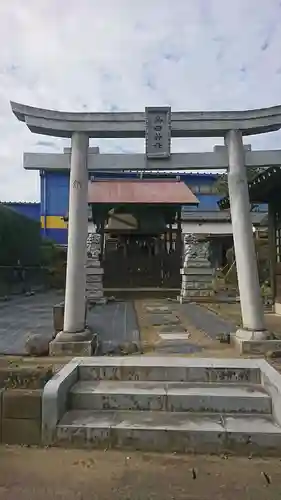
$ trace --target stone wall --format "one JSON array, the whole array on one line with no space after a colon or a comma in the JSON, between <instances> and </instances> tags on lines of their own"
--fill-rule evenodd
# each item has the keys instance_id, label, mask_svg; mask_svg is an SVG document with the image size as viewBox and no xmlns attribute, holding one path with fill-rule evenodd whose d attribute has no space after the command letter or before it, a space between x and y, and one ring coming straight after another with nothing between
<instances>
[{"instance_id":1,"label":"stone wall","mask_svg":"<svg viewBox=\"0 0 281 500\"><path fill-rule=\"evenodd\" d=\"M184 251L183 266L181 270L182 279L181 296L181 300L186 299L190 299L198 297L208 297L214 294L213 281L213 270L209 258L209 242L199 242L195 235L191 234L184 236Z\"/></svg>"},{"instance_id":2,"label":"stone wall","mask_svg":"<svg viewBox=\"0 0 281 500\"><path fill-rule=\"evenodd\" d=\"M42 367L38 366L34 367L19 366L11 364L11 366L0 368L0 443L6 444L31 445L37 445L41 444L41 424L42 418L41 413L43 388L46 383L53 375L53 369L50 367Z\"/></svg>"},{"instance_id":3,"label":"stone wall","mask_svg":"<svg viewBox=\"0 0 281 500\"><path fill-rule=\"evenodd\" d=\"M42 390L14 389L2 389L0 393L1 430L0 431L0 442L7 444L32 445L37 445L41 443L41 410Z\"/></svg>"},{"instance_id":4,"label":"stone wall","mask_svg":"<svg viewBox=\"0 0 281 500\"><path fill-rule=\"evenodd\" d=\"M87 255L86 278L86 296L89 303L104 303L103 279L103 275L104 271L100 264L101 242L101 236L96 233L89 233L87 240Z\"/></svg>"}]
</instances>

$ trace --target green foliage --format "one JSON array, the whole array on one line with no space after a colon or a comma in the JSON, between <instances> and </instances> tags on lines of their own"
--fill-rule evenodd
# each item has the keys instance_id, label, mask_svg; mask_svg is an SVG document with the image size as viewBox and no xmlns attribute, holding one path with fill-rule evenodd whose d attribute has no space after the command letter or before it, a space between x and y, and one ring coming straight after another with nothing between
<instances>
[{"instance_id":1,"label":"green foliage","mask_svg":"<svg viewBox=\"0 0 281 500\"><path fill-rule=\"evenodd\" d=\"M41 247L41 265L47 268L48 272L49 281L49 285L53 288L63 289L65 285L66 263L66 256L67 258L66 250L58 247L50 240L43 240Z\"/></svg>"},{"instance_id":2,"label":"green foliage","mask_svg":"<svg viewBox=\"0 0 281 500\"><path fill-rule=\"evenodd\" d=\"M255 245L257 260L260 283L263 284L268 282L270 274L269 267L269 250L268 241L261 239L255 239ZM234 247L229 248L226 254L228 265L225 271L226 282L230 283L237 284L237 273L236 268Z\"/></svg>"},{"instance_id":3,"label":"green foliage","mask_svg":"<svg viewBox=\"0 0 281 500\"><path fill-rule=\"evenodd\" d=\"M40 264L45 267L47 267L52 266L57 259L59 254L60 254L60 251L52 241L48 239L44 239L41 243L40 248Z\"/></svg>"},{"instance_id":4,"label":"green foliage","mask_svg":"<svg viewBox=\"0 0 281 500\"><path fill-rule=\"evenodd\" d=\"M65 284L66 258L66 251L57 247L53 242L42 238L40 224L16 212L5 206L0 204L0 295L8 295L17 289L18 283L18 277L15 272L15 268L19 261L28 271L26 276L29 283L35 285L40 284L62 289Z\"/></svg>"},{"instance_id":5,"label":"green foliage","mask_svg":"<svg viewBox=\"0 0 281 500\"><path fill-rule=\"evenodd\" d=\"M214 188L217 193L222 195L223 197L228 195L228 186L227 173L223 173L214 184Z\"/></svg>"},{"instance_id":6,"label":"green foliage","mask_svg":"<svg viewBox=\"0 0 281 500\"><path fill-rule=\"evenodd\" d=\"M217 193L221 194L223 196L228 196L228 185L227 174L225 171L218 179L214 186L215 188ZM252 182L255 177L264 171L267 167L247 167L246 171L247 173L248 183Z\"/></svg>"},{"instance_id":7,"label":"green foliage","mask_svg":"<svg viewBox=\"0 0 281 500\"><path fill-rule=\"evenodd\" d=\"M41 243L40 228L40 223L23 216L0 204L0 266L11 266L16 265L19 259L23 265L27 266L32 265L40 265L40 247Z\"/></svg>"}]
</instances>

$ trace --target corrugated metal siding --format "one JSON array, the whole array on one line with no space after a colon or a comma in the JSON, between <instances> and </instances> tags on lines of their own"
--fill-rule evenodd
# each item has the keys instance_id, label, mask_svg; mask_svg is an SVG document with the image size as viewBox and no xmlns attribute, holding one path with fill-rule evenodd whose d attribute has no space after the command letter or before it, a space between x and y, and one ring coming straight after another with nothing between
<instances>
[{"instance_id":1,"label":"corrugated metal siding","mask_svg":"<svg viewBox=\"0 0 281 500\"><path fill-rule=\"evenodd\" d=\"M68 231L66 225L62 219L68 211L69 187L69 173L47 171L42 173L40 185L41 193L41 235L50 239L58 244L67 244Z\"/></svg>"},{"instance_id":2,"label":"corrugated metal siding","mask_svg":"<svg viewBox=\"0 0 281 500\"><path fill-rule=\"evenodd\" d=\"M209 211L207 210L214 211L218 211L219 209L217 202L221 199L221 195L215 194L198 194L197 197L199 201L199 202L198 210L202 210Z\"/></svg>"},{"instance_id":3,"label":"corrugated metal siding","mask_svg":"<svg viewBox=\"0 0 281 500\"><path fill-rule=\"evenodd\" d=\"M198 193L196 196L199 202L198 207L198 208L194 210L194 207L188 206L183 206L182 209L182 213L188 212L192 211L192 212L196 211L200 212L201 211L207 212L208 211L217 212L219 211L219 207L217 203L221 198L219 195L215 194L203 194Z\"/></svg>"},{"instance_id":4,"label":"corrugated metal siding","mask_svg":"<svg viewBox=\"0 0 281 500\"><path fill-rule=\"evenodd\" d=\"M43 186L41 178L41 216L46 214L46 236L60 244L67 244L67 228L60 228L61 224L61 217L65 216L68 212L69 188L69 172L53 172L49 171L45 173L46 185L46 209L44 211ZM217 180L217 174L207 173L178 173L164 174L160 172L156 175L146 174L142 175L144 179L175 179L177 175L185 184L191 188L199 186L212 186ZM220 212L217 203L223 196L216 194L211 194L195 193L199 203L198 207L188 205L183 208L183 214L191 211L195 215L197 211L199 218L201 212ZM95 176L96 179L139 179L139 174L132 172L126 172L121 174L105 172L91 172L89 176ZM258 210L267 211L267 206L260 205ZM51 223L55 227L50 227ZM18 210L22 213L21 208Z\"/></svg>"},{"instance_id":5,"label":"corrugated metal siding","mask_svg":"<svg viewBox=\"0 0 281 500\"><path fill-rule=\"evenodd\" d=\"M67 244L67 228L58 228L61 224L61 217L65 216L68 212L69 194L69 172L58 172L46 171L41 177L41 205L42 235L47 237L60 244ZM191 187L201 185L211 185L216 181L217 176L213 174L180 173L179 178ZM94 175L99 179L114 179L122 177L122 179L136 179L140 176L135 173L127 173L121 174L102 172L91 172L89 176ZM158 179L175 179L176 173L167 175L160 172L156 177ZM44 182L46 182L46 204L44 200ZM144 173L144 178L155 178L155 177ZM197 198L201 201L203 195L199 194ZM45 217L46 229L42 225ZM193 204L192 210L197 210ZM49 227L51 223L55 227Z\"/></svg>"},{"instance_id":6,"label":"corrugated metal siding","mask_svg":"<svg viewBox=\"0 0 281 500\"><path fill-rule=\"evenodd\" d=\"M66 229L47 229L46 232L45 237L46 237L54 242L58 244L65 245L67 244L68 234L68 230Z\"/></svg>"},{"instance_id":7,"label":"corrugated metal siding","mask_svg":"<svg viewBox=\"0 0 281 500\"><path fill-rule=\"evenodd\" d=\"M69 187L69 173L46 172L47 186L46 215L51 215L64 216L68 211Z\"/></svg>"},{"instance_id":8,"label":"corrugated metal siding","mask_svg":"<svg viewBox=\"0 0 281 500\"><path fill-rule=\"evenodd\" d=\"M41 215L58 215L63 216L68 213L69 187L69 173L45 171L46 193L46 214L43 209L44 203L44 195L43 180L41 177ZM192 187L199 185L212 185L216 180L216 175L212 174L202 174L187 173L183 174L180 174L180 179ZM107 178L112 179L121 176L111 173L101 173L93 172L88 175L95 175L96 178ZM124 173L121 178L134 179L139 178L138 174L130 173ZM160 174L156 178L174 179L176 175L166 175ZM205 195L198 194L198 199ZM144 175L144 178L150 177L152 176Z\"/></svg>"}]
</instances>

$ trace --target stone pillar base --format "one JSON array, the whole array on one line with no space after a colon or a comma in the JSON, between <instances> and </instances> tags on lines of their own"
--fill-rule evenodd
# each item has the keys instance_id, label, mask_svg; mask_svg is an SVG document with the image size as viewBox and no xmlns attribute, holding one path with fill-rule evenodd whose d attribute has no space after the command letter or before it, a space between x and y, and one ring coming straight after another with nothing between
<instances>
[{"instance_id":1,"label":"stone pillar base","mask_svg":"<svg viewBox=\"0 0 281 500\"><path fill-rule=\"evenodd\" d=\"M197 287L199 288L195 288L194 286L194 289L187 289L182 291L181 296L184 299L194 300L194 298L211 297L215 296L214 295L214 291L211 289Z\"/></svg>"},{"instance_id":2,"label":"stone pillar base","mask_svg":"<svg viewBox=\"0 0 281 500\"><path fill-rule=\"evenodd\" d=\"M265 340L245 340L234 337L233 338L234 344L238 349L240 354L257 355L264 357L266 355L271 353L271 355L276 351L279 353L281 350L281 341L279 340L263 339Z\"/></svg>"},{"instance_id":3,"label":"stone pillar base","mask_svg":"<svg viewBox=\"0 0 281 500\"><path fill-rule=\"evenodd\" d=\"M254 340L257 341L267 340L269 337L269 332L266 330L250 330L245 328L241 328L236 331L235 337L237 340L244 341Z\"/></svg>"},{"instance_id":4,"label":"stone pillar base","mask_svg":"<svg viewBox=\"0 0 281 500\"><path fill-rule=\"evenodd\" d=\"M88 329L83 332L76 333L72 333L60 332L55 338L49 345L49 356L92 356L96 348L97 343L97 339L96 335L91 332Z\"/></svg>"},{"instance_id":5,"label":"stone pillar base","mask_svg":"<svg viewBox=\"0 0 281 500\"><path fill-rule=\"evenodd\" d=\"M264 354L268 350L270 350L270 345L274 350L274 345L275 341L269 340L270 336L268 330L259 331L249 330L241 328L237 330L235 334L233 334L231 338L234 345L238 350L240 354Z\"/></svg>"},{"instance_id":6,"label":"stone pillar base","mask_svg":"<svg viewBox=\"0 0 281 500\"><path fill-rule=\"evenodd\" d=\"M182 281L181 291L181 295L182 301L193 301L200 298L206 298L214 296L213 279L213 270L210 266L210 263L205 259L198 259L198 261L190 261L189 265L181 269Z\"/></svg>"}]
</instances>

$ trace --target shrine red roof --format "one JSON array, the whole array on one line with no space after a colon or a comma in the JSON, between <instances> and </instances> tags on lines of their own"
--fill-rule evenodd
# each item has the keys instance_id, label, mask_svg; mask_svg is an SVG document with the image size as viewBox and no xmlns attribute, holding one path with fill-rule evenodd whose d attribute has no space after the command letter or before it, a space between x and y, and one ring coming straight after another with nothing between
<instances>
[{"instance_id":1,"label":"shrine red roof","mask_svg":"<svg viewBox=\"0 0 281 500\"><path fill-rule=\"evenodd\" d=\"M133 180L106 180L90 181L88 187L88 202L98 204L172 204L177 205L198 204L199 202L195 196L184 182L175 180L146 180L137 179Z\"/></svg>"}]
</instances>

